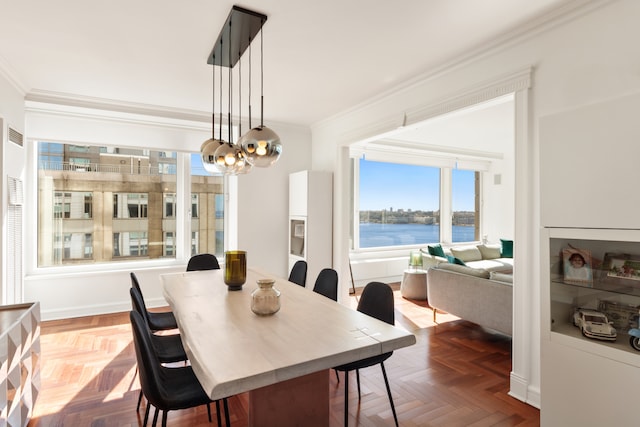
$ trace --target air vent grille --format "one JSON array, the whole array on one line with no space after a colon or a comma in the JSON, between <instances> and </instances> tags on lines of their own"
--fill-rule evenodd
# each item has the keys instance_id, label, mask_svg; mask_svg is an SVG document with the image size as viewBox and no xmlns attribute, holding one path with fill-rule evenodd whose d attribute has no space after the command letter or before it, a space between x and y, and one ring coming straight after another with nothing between
<instances>
[{"instance_id":1,"label":"air vent grille","mask_svg":"<svg viewBox=\"0 0 640 427\"><path fill-rule=\"evenodd\" d=\"M10 141L21 147L23 147L23 136L21 133L10 127L9 128L9 141Z\"/></svg>"}]
</instances>

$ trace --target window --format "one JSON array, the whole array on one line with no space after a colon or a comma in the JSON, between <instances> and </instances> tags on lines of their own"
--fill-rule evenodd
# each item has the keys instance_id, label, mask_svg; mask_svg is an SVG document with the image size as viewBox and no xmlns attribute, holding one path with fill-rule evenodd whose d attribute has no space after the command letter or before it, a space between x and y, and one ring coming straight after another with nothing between
<instances>
[{"instance_id":1,"label":"window","mask_svg":"<svg viewBox=\"0 0 640 427\"><path fill-rule=\"evenodd\" d=\"M479 181L479 172L469 170L451 169L452 179L452 242L467 242L479 240L479 199L478 195Z\"/></svg>"},{"instance_id":2,"label":"window","mask_svg":"<svg viewBox=\"0 0 640 427\"><path fill-rule=\"evenodd\" d=\"M52 142L38 142L38 243L38 268L74 264L105 263L123 260L173 258L179 253L190 254L207 251L222 257L224 245L224 181L222 176L211 176L203 168L198 154L181 154L174 152L107 146L75 145ZM190 174L180 169L177 165L188 164L189 156L192 160L190 179L178 189L176 174ZM177 245L187 243L179 236L192 235L191 244L180 252ZM184 221L190 208L193 217ZM180 207L181 199L189 205Z\"/></svg>"},{"instance_id":3,"label":"window","mask_svg":"<svg viewBox=\"0 0 640 427\"><path fill-rule=\"evenodd\" d=\"M164 207L164 218L175 218L176 212L176 193L163 193Z\"/></svg>"},{"instance_id":4,"label":"window","mask_svg":"<svg viewBox=\"0 0 640 427\"><path fill-rule=\"evenodd\" d=\"M219 257L223 257L224 249L224 201L223 180L221 176L211 176L205 171L199 154L191 154L191 161L192 168L191 173L191 254L206 253L212 253Z\"/></svg>"},{"instance_id":5,"label":"window","mask_svg":"<svg viewBox=\"0 0 640 427\"><path fill-rule=\"evenodd\" d=\"M358 225L352 228L353 249L359 249L419 245L443 241L443 235L450 236L453 242L478 241L479 207L479 172L435 167L371 161L359 158L354 165L354 197L356 213L354 220ZM450 220L443 220L443 212L450 212ZM447 205L440 206L441 200ZM451 211L447 206L451 202Z\"/></svg>"}]
</instances>

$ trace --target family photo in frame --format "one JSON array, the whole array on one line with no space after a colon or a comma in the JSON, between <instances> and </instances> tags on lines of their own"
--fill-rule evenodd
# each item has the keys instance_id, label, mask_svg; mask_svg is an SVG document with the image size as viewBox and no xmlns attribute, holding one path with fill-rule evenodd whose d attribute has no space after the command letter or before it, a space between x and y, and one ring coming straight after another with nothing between
<instances>
[{"instance_id":1,"label":"family photo in frame","mask_svg":"<svg viewBox=\"0 0 640 427\"><path fill-rule=\"evenodd\" d=\"M588 285L593 285L593 274L591 253L589 250L573 248L566 248L562 250L563 260L564 282Z\"/></svg>"}]
</instances>

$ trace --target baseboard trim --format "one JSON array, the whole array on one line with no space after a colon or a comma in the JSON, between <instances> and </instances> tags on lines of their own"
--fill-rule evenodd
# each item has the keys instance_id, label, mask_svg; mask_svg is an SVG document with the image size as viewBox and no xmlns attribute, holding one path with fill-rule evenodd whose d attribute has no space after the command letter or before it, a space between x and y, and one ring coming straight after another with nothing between
<instances>
[{"instance_id":1,"label":"baseboard trim","mask_svg":"<svg viewBox=\"0 0 640 427\"><path fill-rule=\"evenodd\" d=\"M41 317L42 321L56 320L80 317L116 313L130 311L131 309L131 303L127 301L107 304L96 304L88 306L82 306L68 307L60 309L48 310L41 310ZM161 298L157 298L144 301L148 308L167 306L167 304L165 300Z\"/></svg>"},{"instance_id":2,"label":"baseboard trim","mask_svg":"<svg viewBox=\"0 0 640 427\"><path fill-rule=\"evenodd\" d=\"M537 388L531 387L525 379L517 375L512 372L510 376L510 388L509 395L536 408L540 409L540 390Z\"/></svg>"}]
</instances>

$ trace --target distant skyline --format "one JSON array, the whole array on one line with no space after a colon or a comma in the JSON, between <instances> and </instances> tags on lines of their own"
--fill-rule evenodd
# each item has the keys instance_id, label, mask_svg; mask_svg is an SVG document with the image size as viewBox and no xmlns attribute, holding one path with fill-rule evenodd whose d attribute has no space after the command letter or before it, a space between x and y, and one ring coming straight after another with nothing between
<instances>
[{"instance_id":1,"label":"distant skyline","mask_svg":"<svg viewBox=\"0 0 640 427\"><path fill-rule=\"evenodd\" d=\"M391 209L397 210L402 209L430 211L439 209L440 187L440 169L433 167L377 162L360 159L360 194L359 207L360 211ZM452 202L454 211L474 211L475 175L474 171L454 170L453 183L453 197Z\"/></svg>"}]
</instances>

